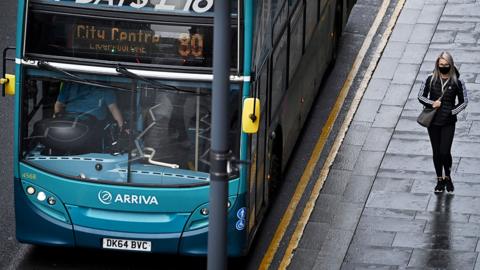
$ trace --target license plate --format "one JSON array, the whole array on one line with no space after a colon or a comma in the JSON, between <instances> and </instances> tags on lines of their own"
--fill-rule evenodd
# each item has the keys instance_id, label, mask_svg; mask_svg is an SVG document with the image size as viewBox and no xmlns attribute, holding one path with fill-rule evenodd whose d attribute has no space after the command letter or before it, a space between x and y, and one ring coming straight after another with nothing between
<instances>
[{"instance_id":1,"label":"license plate","mask_svg":"<svg viewBox=\"0 0 480 270\"><path fill-rule=\"evenodd\" d=\"M133 251L139 251L150 252L151 250L151 241L131 240L121 239L103 238L103 240L102 247L106 249L128 250Z\"/></svg>"}]
</instances>

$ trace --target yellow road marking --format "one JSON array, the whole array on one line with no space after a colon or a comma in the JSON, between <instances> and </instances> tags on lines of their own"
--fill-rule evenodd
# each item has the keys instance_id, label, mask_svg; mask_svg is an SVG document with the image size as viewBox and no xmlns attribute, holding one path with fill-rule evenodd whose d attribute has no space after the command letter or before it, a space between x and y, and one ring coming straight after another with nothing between
<instances>
[{"instance_id":1,"label":"yellow road marking","mask_svg":"<svg viewBox=\"0 0 480 270\"><path fill-rule=\"evenodd\" d=\"M350 124L376 67L383 51L391 34L401 10L402 10L405 0L399 0L393 13L386 30L368 67L366 73L354 98L344 121L336 138L331 150L316 182L314 186L311 194L293 234L285 253L280 264L279 269L286 269L290 263L293 256L293 252L297 247L302 236L306 225L309 219L324 183L325 182L329 172Z\"/></svg>"},{"instance_id":2,"label":"yellow road marking","mask_svg":"<svg viewBox=\"0 0 480 270\"><path fill-rule=\"evenodd\" d=\"M384 0L378 12L373 24L368 33L359 51L351 69L344 83L333 108L332 109L313 150L310 158L303 173L287 208L278 226L266 252L260 264L258 269L263 270L268 269L275 255L281 240L283 237L296 209L311 176L330 133L355 77L372 41L377 30L390 4L390 0ZM309 201L306 207L313 209L314 203ZM316 183L320 190L324 183ZM290 262L292 252L287 253ZM294 241L298 244L299 236L292 236L298 238ZM307 222L303 222L302 228Z\"/></svg>"}]
</instances>

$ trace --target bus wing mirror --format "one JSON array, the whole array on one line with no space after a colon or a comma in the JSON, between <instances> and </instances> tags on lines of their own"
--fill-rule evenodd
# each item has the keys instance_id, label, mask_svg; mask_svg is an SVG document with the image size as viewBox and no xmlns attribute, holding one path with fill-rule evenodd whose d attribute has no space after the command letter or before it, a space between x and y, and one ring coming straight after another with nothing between
<instances>
[{"instance_id":1,"label":"bus wing mirror","mask_svg":"<svg viewBox=\"0 0 480 270\"><path fill-rule=\"evenodd\" d=\"M5 77L6 78L0 78L0 84L2 85L3 91L4 93L8 95L13 96L15 95L15 75L10 74L6 74Z\"/></svg>"},{"instance_id":2,"label":"bus wing mirror","mask_svg":"<svg viewBox=\"0 0 480 270\"><path fill-rule=\"evenodd\" d=\"M7 61L15 61L15 58L9 57L7 57L8 51L14 51L16 47L10 47L10 46L3 49L2 58L2 63L3 73L0 78L0 85L2 85L2 96L5 96L5 94L11 95L15 95L15 76L10 74L5 74L7 69Z\"/></svg>"},{"instance_id":3,"label":"bus wing mirror","mask_svg":"<svg viewBox=\"0 0 480 270\"><path fill-rule=\"evenodd\" d=\"M244 133L250 134L257 133L259 128L260 118L260 100L257 98L246 98L244 101L243 107L242 118L242 129Z\"/></svg>"}]
</instances>

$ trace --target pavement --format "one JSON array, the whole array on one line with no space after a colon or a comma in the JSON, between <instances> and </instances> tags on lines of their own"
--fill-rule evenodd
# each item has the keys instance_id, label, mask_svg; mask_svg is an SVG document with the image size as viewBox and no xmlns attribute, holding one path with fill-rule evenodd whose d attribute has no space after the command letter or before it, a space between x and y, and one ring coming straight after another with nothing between
<instances>
[{"instance_id":1,"label":"pavement","mask_svg":"<svg viewBox=\"0 0 480 270\"><path fill-rule=\"evenodd\" d=\"M480 0L406 0L396 24L351 123L316 203L288 269L469 269L480 270L480 105ZM455 185L455 195L433 193L435 177L431 148L426 129L416 124L416 117L422 108L417 99L420 84L433 69L435 58L444 50L451 52L467 88L469 101L467 108L459 116L452 150L453 158L452 178Z\"/></svg>"}]
</instances>

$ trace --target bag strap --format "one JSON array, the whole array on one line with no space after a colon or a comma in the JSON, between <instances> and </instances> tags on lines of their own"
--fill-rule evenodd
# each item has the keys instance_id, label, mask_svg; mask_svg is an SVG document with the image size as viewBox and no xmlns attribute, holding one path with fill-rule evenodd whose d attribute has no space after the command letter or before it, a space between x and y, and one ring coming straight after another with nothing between
<instances>
[{"instance_id":1,"label":"bag strap","mask_svg":"<svg viewBox=\"0 0 480 270\"><path fill-rule=\"evenodd\" d=\"M438 100L441 100L443 98L445 91L443 89L446 85L450 79L447 79L446 83L445 81L445 86L441 80L441 79L440 77L440 81L442 88L442 93ZM426 106L423 107L426 108ZM437 109L436 107L435 109Z\"/></svg>"},{"instance_id":2,"label":"bag strap","mask_svg":"<svg viewBox=\"0 0 480 270\"><path fill-rule=\"evenodd\" d=\"M444 90L444 88L448 83L450 80L450 78L445 81L445 83L443 83L441 77L440 80L442 93L438 100L441 100L443 97L446 90Z\"/></svg>"}]
</instances>

